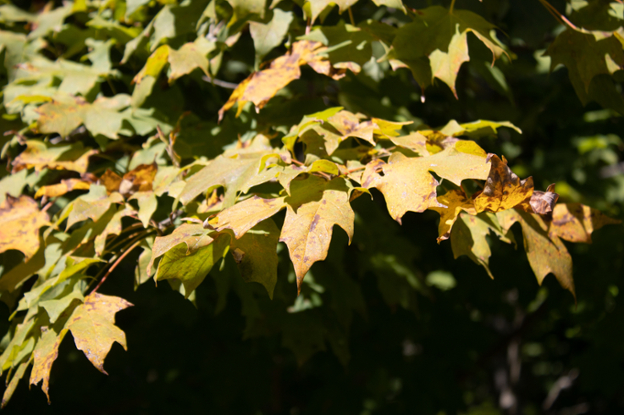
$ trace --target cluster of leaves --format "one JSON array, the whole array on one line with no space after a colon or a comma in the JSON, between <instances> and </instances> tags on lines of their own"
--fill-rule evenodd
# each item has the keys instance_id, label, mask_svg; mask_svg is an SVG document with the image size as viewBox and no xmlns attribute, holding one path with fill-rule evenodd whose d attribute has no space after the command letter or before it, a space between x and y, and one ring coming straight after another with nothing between
<instances>
[{"instance_id":1,"label":"cluster of leaves","mask_svg":"<svg viewBox=\"0 0 624 415\"><path fill-rule=\"evenodd\" d=\"M592 231L616 221L581 203L559 203L553 186L537 191L531 178L521 180L507 165L505 157L487 153L475 140L497 134L499 127L521 130L506 121L451 122L434 129L394 106L379 115L356 103L306 95L305 90L320 82L345 83L358 76L374 84L388 68L410 73L420 89L420 101L437 77L457 96L457 75L463 64L471 60L501 88L505 83L493 61L513 59L496 35L495 26L473 11L436 6L414 11L397 0L373 1L372 12L389 18L315 25L333 13L350 12L355 1L273 2L270 6L264 1L109 1L104 4L84 0L28 11L9 4L0 6L0 41L3 56L3 156L11 168L0 182L0 253L4 253L0 282L1 299L12 309L11 326L1 344L0 371L8 372L4 406L31 364L30 384L40 383L47 396L50 372L65 334L70 331L77 346L100 372L114 341L126 347L125 333L114 324L116 313L132 304L97 291L124 258L140 248L135 271L135 287L151 280L168 280L173 288L193 301L195 290L210 273L221 291L216 310L223 309L229 289L237 293L243 304L247 337L282 333L283 345L292 349L301 364L327 343L344 364L350 359L346 337L354 312L364 314L363 300L356 283L344 275L335 275L332 307L319 307L319 287L310 268L327 257L335 224L357 242L356 226L363 226L354 205L382 194L391 218L400 223L406 212L436 211L439 215L438 243L449 238L454 257L466 255L491 275L489 234L514 245L513 224L521 224L524 249L539 283L550 273L575 296L571 257L562 241L590 243ZM546 7L567 25L546 51L553 67L565 64L576 92L583 103L593 100L624 114L624 102L616 87L624 62L621 3L601 3L600 9L590 11L575 2L569 20L546 3ZM380 255L366 257L367 267L380 271L379 288L388 303L413 308L412 290L423 282L400 266L412 259ZM298 286L279 285L278 270L287 252L295 271L288 278ZM469 32L490 54L469 54ZM248 75L237 54L251 55L254 71ZM261 283L272 302L264 294L239 281ZM222 75L235 73L236 84L222 80ZM402 277L401 282L389 282L391 275ZM303 313L318 307L319 313Z\"/></svg>"}]
</instances>

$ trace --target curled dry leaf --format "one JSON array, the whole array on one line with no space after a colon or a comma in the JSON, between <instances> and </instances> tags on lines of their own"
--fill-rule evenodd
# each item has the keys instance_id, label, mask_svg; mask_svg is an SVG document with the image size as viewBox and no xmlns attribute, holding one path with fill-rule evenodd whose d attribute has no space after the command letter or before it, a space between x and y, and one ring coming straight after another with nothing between
<instances>
[{"instance_id":1,"label":"curled dry leaf","mask_svg":"<svg viewBox=\"0 0 624 415\"><path fill-rule=\"evenodd\" d=\"M39 234L39 229L44 226L49 224L49 217L47 213L40 211L37 202L28 196L23 195L18 198L7 195L6 199L0 206L0 253L4 252L10 249L15 249L21 251L27 259L33 256L39 248L40 243Z\"/></svg>"},{"instance_id":2,"label":"curled dry leaf","mask_svg":"<svg viewBox=\"0 0 624 415\"><path fill-rule=\"evenodd\" d=\"M482 193L475 198L474 202L477 212L489 211L490 212L497 212L513 208L532 196L534 189L532 177L521 181L511 170L507 165L507 161L503 156L502 161L496 154L489 154L488 159L491 164L491 169Z\"/></svg>"},{"instance_id":3,"label":"curled dry leaf","mask_svg":"<svg viewBox=\"0 0 624 415\"><path fill-rule=\"evenodd\" d=\"M536 213L542 215L549 215L552 211L558 199L559 195L554 192L555 188L555 184L550 184L545 192L534 190L532 195L517 206L517 208L529 213Z\"/></svg>"}]
</instances>

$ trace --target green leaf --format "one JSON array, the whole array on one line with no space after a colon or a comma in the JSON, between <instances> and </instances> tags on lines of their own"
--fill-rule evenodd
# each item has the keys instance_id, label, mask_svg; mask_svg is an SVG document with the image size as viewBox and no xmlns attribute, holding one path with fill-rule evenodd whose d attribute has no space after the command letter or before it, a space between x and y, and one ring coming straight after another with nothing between
<instances>
[{"instance_id":1,"label":"green leaf","mask_svg":"<svg viewBox=\"0 0 624 415\"><path fill-rule=\"evenodd\" d=\"M249 28L254 44L256 55L256 66L258 67L263 57L267 55L274 48L281 45L288 31L290 25L293 20L293 13L283 11L280 9L274 9L272 19L266 24L255 22L250 22Z\"/></svg>"},{"instance_id":2,"label":"green leaf","mask_svg":"<svg viewBox=\"0 0 624 415\"><path fill-rule=\"evenodd\" d=\"M184 287L186 299L205 278L215 263L223 257L230 245L230 236L226 234L216 234L212 231L206 230L200 225L191 225L185 224L175 229L172 234L164 237L157 237L154 243L151 262L147 269L147 273L150 274L155 260L162 256L155 277L156 281L174 278L180 280Z\"/></svg>"},{"instance_id":3,"label":"green leaf","mask_svg":"<svg viewBox=\"0 0 624 415\"><path fill-rule=\"evenodd\" d=\"M231 252L236 262L241 273L242 278L247 282L257 282L263 285L272 299L275 286L278 277L277 272L278 261L277 250L277 244L279 240L280 231L271 219L268 219L255 226L238 239L232 239L230 252Z\"/></svg>"}]
</instances>

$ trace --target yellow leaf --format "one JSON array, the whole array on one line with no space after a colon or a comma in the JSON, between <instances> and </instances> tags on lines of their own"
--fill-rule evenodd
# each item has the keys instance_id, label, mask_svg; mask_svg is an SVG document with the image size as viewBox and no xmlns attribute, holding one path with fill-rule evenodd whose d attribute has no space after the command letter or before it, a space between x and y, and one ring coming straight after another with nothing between
<instances>
[{"instance_id":1,"label":"yellow leaf","mask_svg":"<svg viewBox=\"0 0 624 415\"><path fill-rule=\"evenodd\" d=\"M33 256L39 248L40 241L39 236L39 230L41 227L49 224L49 218L48 214L39 210L37 202L28 196L23 195L18 198L14 198L8 195L6 199L0 206L0 253L4 252L10 249L15 249L20 251L25 255L26 260Z\"/></svg>"},{"instance_id":2,"label":"yellow leaf","mask_svg":"<svg viewBox=\"0 0 624 415\"><path fill-rule=\"evenodd\" d=\"M468 199L462 190L452 190L437 198L438 202L448 207L444 207L436 206L429 208L440 213L439 231L438 229L439 236L437 239L438 243L449 238L453 225L462 211L464 211L472 215L477 215L472 200Z\"/></svg>"},{"instance_id":3,"label":"yellow leaf","mask_svg":"<svg viewBox=\"0 0 624 415\"><path fill-rule=\"evenodd\" d=\"M123 348L127 350L125 333L114 324L116 313L133 305L120 297L108 296L94 292L85 297L85 303L76 308L66 324L66 328L72 332L77 349L81 350L93 365L103 373L107 374L103 367L104 361L114 342L118 342Z\"/></svg>"},{"instance_id":4,"label":"yellow leaf","mask_svg":"<svg viewBox=\"0 0 624 415\"><path fill-rule=\"evenodd\" d=\"M75 171L82 174L87 171L90 156L97 153L97 150L93 150L88 148L84 148L81 143L69 145L64 144L60 145L50 145L42 141L36 140L28 140L26 143L26 149L19 154L12 163L14 173L26 168L34 168L36 172L44 169L63 170Z\"/></svg>"},{"instance_id":5,"label":"yellow leaf","mask_svg":"<svg viewBox=\"0 0 624 415\"><path fill-rule=\"evenodd\" d=\"M35 198L44 197L51 198L60 196L65 194L73 190L88 190L90 187L90 183L79 179L64 179L60 183L52 185L44 186L38 189L35 195Z\"/></svg>"},{"instance_id":6,"label":"yellow leaf","mask_svg":"<svg viewBox=\"0 0 624 415\"><path fill-rule=\"evenodd\" d=\"M54 330L42 327L42 335L33 352L34 361L30 379L30 385L36 385L43 380L42 389L46 396L50 404L49 387L49 381L51 368L58 355L59 346L67 331L67 328L57 334Z\"/></svg>"},{"instance_id":7,"label":"yellow leaf","mask_svg":"<svg viewBox=\"0 0 624 415\"><path fill-rule=\"evenodd\" d=\"M332 235L334 225L338 225L347 233L350 242L353 235L355 215L349 203L349 189L344 178L337 178L329 182L315 176L310 176L304 180L296 180L291 183L291 196L286 198L287 209L284 223L279 240L286 243L295 269L298 290L300 291L303 279L313 263L326 259Z\"/></svg>"},{"instance_id":8,"label":"yellow leaf","mask_svg":"<svg viewBox=\"0 0 624 415\"><path fill-rule=\"evenodd\" d=\"M567 204L557 204L554 209L549 232L565 240L572 242L577 242L592 243L591 236L592 232L607 224L619 224L621 221L607 217L598 210L578 203L571 203Z\"/></svg>"},{"instance_id":9,"label":"yellow leaf","mask_svg":"<svg viewBox=\"0 0 624 415\"><path fill-rule=\"evenodd\" d=\"M238 239L249 230L262 221L272 216L286 206L285 202L283 197L272 199L265 199L257 196L253 196L226 209L221 212L214 218L209 221L209 224L219 231L230 228Z\"/></svg>"}]
</instances>

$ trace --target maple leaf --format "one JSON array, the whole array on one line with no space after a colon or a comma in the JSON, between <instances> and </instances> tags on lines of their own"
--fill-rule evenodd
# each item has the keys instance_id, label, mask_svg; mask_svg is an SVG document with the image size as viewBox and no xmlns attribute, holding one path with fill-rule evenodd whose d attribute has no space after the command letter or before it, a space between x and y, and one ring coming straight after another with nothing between
<instances>
[{"instance_id":1,"label":"maple leaf","mask_svg":"<svg viewBox=\"0 0 624 415\"><path fill-rule=\"evenodd\" d=\"M49 224L49 217L47 213L40 211L37 202L28 196L23 195L18 198L7 196L4 202L0 203L0 253L12 249L20 250L25 255L26 261L30 258L38 251L40 243L39 234L39 229Z\"/></svg>"},{"instance_id":2,"label":"maple leaf","mask_svg":"<svg viewBox=\"0 0 624 415\"><path fill-rule=\"evenodd\" d=\"M555 184L550 184L545 192L534 190L530 197L526 199L517 206L517 208L530 213L536 213L542 215L547 215L553 212L553 210L557 202L559 195L554 192L555 188Z\"/></svg>"},{"instance_id":3,"label":"maple leaf","mask_svg":"<svg viewBox=\"0 0 624 415\"><path fill-rule=\"evenodd\" d=\"M592 34L582 33L572 28L568 28L558 35L544 54L551 57L551 71L561 64L566 66L572 84L579 98L584 105L588 102L591 82L597 75L604 74L611 75L618 70L624 68L624 52L621 44L615 36L604 37L601 33Z\"/></svg>"},{"instance_id":4,"label":"maple leaf","mask_svg":"<svg viewBox=\"0 0 624 415\"><path fill-rule=\"evenodd\" d=\"M574 283L572 273L572 259L563 242L553 233L548 234L548 226L539 215L511 209L503 211L497 213L498 220L505 231L509 230L514 223L520 222L523 233L524 247L530 264L537 278L539 284L541 285L545 277L550 273L554 275L562 287L570 291L576 299Z\"/></svg>"},{"instance_id":5,"label":"maple leaf","mask_svg":"<svg viewBox=\"0 0 624 415\"><path fill-rule=\"evenodd\" d=\"M489 245L486 236L491 233L495 234L501 240L508 243L514 242L513 235L501 227L495 215L488 213L482 213L477 215L461 213L454 223L450 237L454 258L457 258L463 255L467 256L476 263L484 267L490 277L494 278L489 268L489 259L492 253Z\"/></svg>"},{"instance_id":6,"label":"maple leaf","mask_svg":"<svg viewBox=\"0 0 624 415\"><path fill-rule=\"evenodd\" d=\"M256 185L274 178L274 174L264 175L260 181L256 176L266 160L264 156L276 153L269 147L263 147L257 148L251 147L247 149L239 151L231 156L224 154L211 161L201 170L186 180L186 184L179 197L183 204L187 204L201 194L222 186L225 187L223 206L228 207L233 204L239 191L244 192L248 191L251 184Z\"/></svg>"},{"instance_id":7,"label":"maple leaf","mask_svg":"<svg viewBox=\"0 0 624 415\"><path fill-rule=\"evenodd\" d=\"M43 197L50 198L61 196L71 191L76 190L89 190L91 183L80 179L63 179L60 183L52 185L43 186L37 190L34 197L37 198Z\"/></svg>"},{"instance_id":8,"label":"maple leaf","mask_svg":"<svg viewBox=\"0 0 624 415\"><path fill-rule=\"evenodd\" d=\"M577 203L570 203L566 204L556 204L553 210L552 221L550 224L549 233L571 242L575 242L592 243L591 234L596 230L608 224L620 224L620 220L613 219L603 214L599 210Z\"/></svg>"},{"instance_id":9,"label":"maple leaf","mask_svg":"<svg viewBox=\"0 0 624 415\"><path fill-rule=\"evenodd\" d=\"M343 178L337 178L328 182L316 176L310 176L306 179L293 181L291 185L291 195L285 199L287 206L286 216L279 240L285 242L289 249L290 257L295 269L298 291L300 291L303 279L314 262L320 261L326 258L332 235L334 225L339 225L347 234L351 240L353 233L354 213L349 203L349 187Z\"/></svg>"},{"instance_id":10,"label":"maple leaf","mask_svg":"<svg viewBox=\"0 0 624 415\"><path fill-rule=\"evenodd\" d=\"M456 96L455 81L460 66L469 59L466 37L468 32L473 33L493 54L493 61L504 53L496 40L492 37L491 32L495 27L480 16L467 10L448 10L440 6L433 6L426 9L420 10L415 14L414 21L399 28L392 43L393 51L390 58L394 68L406 66L411 69L414 76L423 89L430 85L434 77L438 77L449 86ZM418 43L413 41L419 39Z\"/></svg>"},{"instance_id":11,"label":"maple leaf","mask_svg":"<svg viewBox=\"0 0 624 415\"><path fill-rule=\"evenodd\" d=\"M490 154L487 159L492 165L483 192L476 197L474 202L477 212L488 211L493 212L497 212L512 208L521 203L527 198L531 198L534 189L533 185L533 181L531 177L521 181L510 169L504 156L502 160L496 155Z\"/></svg>"},{"instance_id":12,"label":"maple leaf","mask_svg":"<svg viewBox=\"0 0 624 415\"><path fill-rule=\"evenodd\" d=\"M123 196L115 191L108 195L105 187L100 185L92 185L88 194L79 197L69 206L66 229L68 229L75 223L89 219L96 221L106 212L113 203L124 203Z\"/></svg>"},{"instance_id":13,"label":"maple leaf","mask_svg":"<svg viewBox=\"0 0 624 415\"><path fill-rule=\"evenodd\" d=\"M103 367L104 361L114 342L118 342L123 348L127 350L125 333L114 324L116 313L133 305L120 297L108 296L94 292L85 297L84 304L78 306L72 313L65 326L72 333L77 349L82 351L92 364L102 373L107 374Z\"/></svg>"},{"instance_id":14,"label":"maple leaf","mask_svg":"<svg viewBox=\"0 0 624 415\"><path fill-rule=\"evenodd\" d=\"M239 268L242 278L247 282L257 282L263 285L272 299L275 285L277 281L277 270L278 262L277 249L280 233L279 229L271 219L267 219L253 227L252 231L246 233L241 237L237 239L233 237L231 245L231 252Z\"/></svg>"},{"instance_id":15,"label":"maple leaf","mask_svg":"<svg viewBox=\"0 0 624 415\"><path fill-rule=\"evenodd\" d=\"M32 385L36 385L42 381L42 389L46 396L49 404L51 403L49 393L49 381L52 365L58 356L59 347L68 329L64 329L58 334L55 330L42 327L42 335L33 352L33 366L29 382Z\"/></svg>"},{"instance_id":16,"label":"maple leaf","mask_svg":"<svg viewBox=\"0 0 624 415\"><path fill-rule=\"evenodd\" d=\"M28 140L26 143L27 148L16 157L12 163L14 173L26 168L34 168L36 172L44 169L65 170L75 171L79 173L86 173L90 157L98 151L83 147L82 143L51 145L39 140Z\"/></svg>"},{"instance_id":17,"label":"maple leaf","mask_svg":"<svg viewBox=\"0 0 624 415\"><path fill-rule=\"evenodd\" d=\"M458 141L443 151L428 157L408 157L399 152L393 152L387 163L378 160L367 165L362 178L362 187L367 188L375 187L383 193L391 216L400 223L402 217L407 211L422 212L431 207L445 207L436 200L436 187L440 184L428 171L432 171L458 185L465 179L483 179L488 175L489 167L486 162L485 152L474 143ZM383 176L378 173L381 169Z\"/></svg>"},{"instance_id":18,"label":"maple leaf","mask_svg":"<svg viewBox=\"0 0 624 415\"><path fill-rule=\"evenodd\" d=\"M240 202L222 211L214 218L208 221L209 224L219 231L230 228L238 239L248 231L259 223L274 215L286 206L285 197L270 199L265 199L255 195L250 198Z\"/></svg>"},{"instance_id":19,"label":"maple leaf","mask_svg":"<svg viewBox=\"0 0 624 415\"><path fill-rule=\"evenodd\" d=\"M230 236L226 234L218 234L212 231L204 229L202 225L190 224L184 224L174 230L172 234L155 239L152 251L152 257L146 273L150 274L155 260L163 255L158 265L155 277L156 281L174 278L180 280L184 287L184 294L187 299L210 271L215 263L223 257L230 245Z\"/></svg>"},{"instance_id":20,"label":"maple leaf","mask_svg":"<svg viewBox=\"0 0 624 415\"><path fill-rule=\"evenodd\" d=\"M477 213L472 200L468 199L463 191L459 189L455 189L449 191L443 195L437 197L438 203L447 207L435 206L430 207L431 210L437 211L440 215L440 220L438 230L439 235L437 239L438 243L449 238L451 233L452 228L460 213L464 211L471 215L476 215Z\"/></svg>"}]
</instances>

